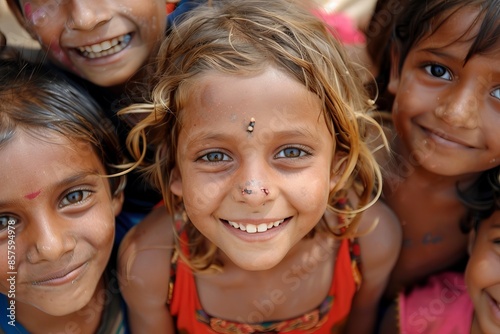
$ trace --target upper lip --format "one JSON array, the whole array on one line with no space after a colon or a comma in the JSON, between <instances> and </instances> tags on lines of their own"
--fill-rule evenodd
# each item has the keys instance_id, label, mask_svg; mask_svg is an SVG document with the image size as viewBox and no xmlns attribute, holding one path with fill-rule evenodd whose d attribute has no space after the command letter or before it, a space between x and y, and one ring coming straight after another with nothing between
<instances>
[{"instance_id":1,"label":"upper lip","mask_svg":"<svg viewBox=\"0 0 500 334\"><path fill-rule=\"evenodd\" d=\"M220 219L226 222L233 222L245 225L251 224L256 225L263 224L263 223L267 224L285 220L286 218L263 219L234 219L236 220L230 219L221 219L223 218Z\"/></svg>"},{"instance_id":2,"label":"upper lip","mask_svg":"<svg viewBox=\"0 0 500 334\"><path fill-rule=\"evenodd\" d=\"M82 263L75 264L71 265L68 265L63 268L54 270L47 270L45 271L49 273L45 273L38 275L34 275L35 279L31 279L32 284L37 285L37 284L41 284L52 281L53 280L61 278L67 275L77 269L86 264L88 262L84 262Z\"/></svg>"},{"instance_id":3,"label":"upper lip","mask_svg":"<svg viewBox=\"0 0 500 334\"><path fill-rule=\"evenodd\" d=\"M105 38L93 39L95 40L89 40L76 44L67 45L66 47L69 48L73 48L75 49L83 47L91 46L93 45L102 43L106 41L110 41L116 38L121 38L119 37L131 34L131 32L128 32L124 33Z\"/></svg>"}]
</instances>

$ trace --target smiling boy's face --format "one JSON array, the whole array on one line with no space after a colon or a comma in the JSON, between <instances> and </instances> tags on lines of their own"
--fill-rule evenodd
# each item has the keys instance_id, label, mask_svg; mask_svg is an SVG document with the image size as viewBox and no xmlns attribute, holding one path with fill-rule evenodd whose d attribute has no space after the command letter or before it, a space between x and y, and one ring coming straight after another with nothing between
<instances>
[{"instance_id":1,"label":"smiling boy's face","mask_svg":"<svg viewBox=\"0 0 500 334\"><path fill-rule=\"evenodd\" d=\"M395 96L392 113L394 124L406 150L426 170L439 175L456 176L481 172L500 164L500 142L497 137L500 126L500 59L498 52L480 53L473 55L465 64L464 61L478 32L481 21L474 23L479 11L474 7L465 7L451 14L444 23L430 34L425 36L411 48L400 71L393 71L388 88Z\"/></svg>"},{"instance_id":2,"label":"smiling boy's face","mask_svg":"<svg viewBox=\"0 0 500 334\"><path fill-rule=\"evenodd\" d=\"M20 0L21 13L13 0L9 0L11 8L18 10L17 15L21 17L25 27L35 39L39 41L43 50L52 62L99 86L107 87L123 85L147 62L165 33L167 12L164 0L133 1L129 0Z\"/></svg>"},{"instance_id":3,"label":"smiling boy's face","mask_svg":"<svg viewBox=\"0 0 500 334\"><path fill-rule=\"evenodd\" d=\"M500 210L497 210L491 217L481 223L479 228L475 235L471 239L471 255L467 267L465 276L469 294L473 302L475 311L475 319L473 327L481 328L481 333L500 333Z\"/></svg>"},{"instance_id":4,"label":"smiling boy's face","mask_svg":"<svg viewBox=\"0 0 500 334\"><path fill-rule=\"evenodd\" d=\"M8 295L11 290L8 278L15 272L15 298L17 304L24 303L33 306L50 315L60 316L76 312L89 303L107 265L112 249L115 230L115 217L121 209L122 196L113 197L110 191L109 180L103 177L105 169L89 144L71 142L60 135L52 134L45 137L33 136L19 130L12 140L0 149L0 157L2 164L0 171L0 253L0 293Z\"/></svg>"}]
</instances>

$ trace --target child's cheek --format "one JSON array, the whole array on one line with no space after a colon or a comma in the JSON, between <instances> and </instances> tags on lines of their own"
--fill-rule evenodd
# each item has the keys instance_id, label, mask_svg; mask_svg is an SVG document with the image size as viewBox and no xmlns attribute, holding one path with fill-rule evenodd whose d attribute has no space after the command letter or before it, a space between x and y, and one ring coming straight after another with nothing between
<instances>
[{"instance_id":1,"label":"child's cheek","mask_svg":"<svg viewBox=\"0 0 500 334\"><path fill-rule=\"evenodd\" d=\"M72 63L68 58L66 54L61 48L58 43L51 43L48 48L50 54L58 63L62 65L65 69L70 70L76 74L79 74L77 70L73 65Z\"/></svg>"},{"instance_id":2,"label":"child's cheek","mask_svg":"<svg viewBox=\"0 0 500 334\"><path fill-rule=\"evenodd\" d=\"M24 15L28 22L33 25L39 27L43 27L47 25L53 24L53 20L60 16L60 10L63 2L59 0L47 0L41 5L34 4L30 2L26 2L23 7L24 11Z\"/></svg>"}]
</instances>

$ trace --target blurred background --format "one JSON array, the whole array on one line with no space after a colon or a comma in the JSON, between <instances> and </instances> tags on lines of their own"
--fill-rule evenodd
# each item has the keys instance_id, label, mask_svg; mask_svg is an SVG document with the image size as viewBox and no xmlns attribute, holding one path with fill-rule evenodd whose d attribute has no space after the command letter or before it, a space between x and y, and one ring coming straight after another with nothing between
<instances>
[{"instance_id":1,"label":"blurred background","mask_svg":"<svg viewBox=\"0 0 500 334\"><path fill-rule=\"evenodd\" d=\"M30 37L28 33L19 25L17 21L11 13L6 4L5 0L0 0L0 31L7 37L7 41L8 45L15 47L30 49L38 49L38 43Z\"/></svg>"}]
</instances>

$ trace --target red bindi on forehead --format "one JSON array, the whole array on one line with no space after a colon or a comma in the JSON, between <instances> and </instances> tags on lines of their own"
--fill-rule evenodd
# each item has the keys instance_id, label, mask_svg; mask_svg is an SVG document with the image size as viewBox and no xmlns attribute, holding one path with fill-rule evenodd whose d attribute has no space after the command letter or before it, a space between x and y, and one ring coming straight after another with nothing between
<instances>
[{"instance_id":1,"label":"red bindi on forehead","mask_svg":"<svg viewBox=\"0 0 500 334\"><path fill-rule=\"evenodd\" d=\"M41 190L25 195L24 198L31 200L36 198L41 192Z\"/></svg>"}]
</instances>

